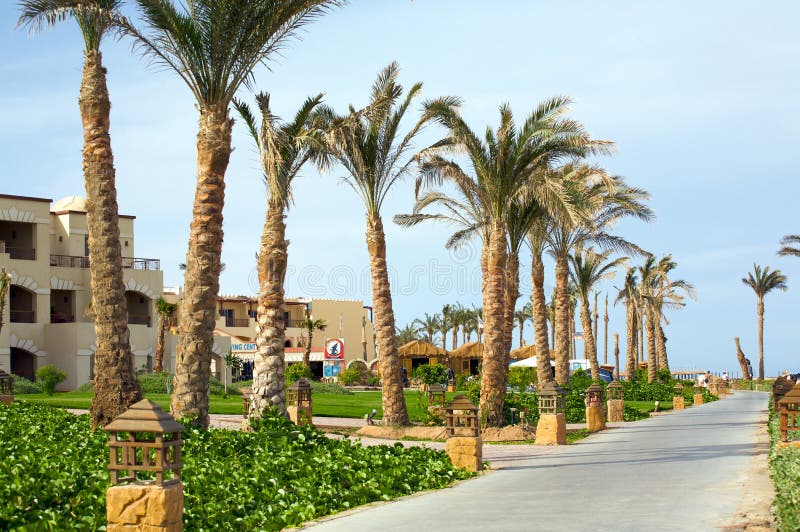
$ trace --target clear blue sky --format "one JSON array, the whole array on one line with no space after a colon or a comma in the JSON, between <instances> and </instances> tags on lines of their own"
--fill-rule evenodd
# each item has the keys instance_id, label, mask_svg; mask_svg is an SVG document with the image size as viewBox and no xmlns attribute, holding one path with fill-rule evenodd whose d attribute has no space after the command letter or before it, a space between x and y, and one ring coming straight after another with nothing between
<instances>
[{"instance_id":1,"label":"clear blue sky","mask_svg":"<svg viewBox=\"0 0 800 532\"><path fill-rule=\"evenodd\" d=\"M507 101L521 118L542 99L562 93L575 99L574 114L596 137L616 141L618 152L601 163L652 193L655 224L623 223L617 232L657 254L671 253L679 265L676 275L696 284L700 300L670 315L667 333L672 366L736 370L732 336L741 335L744 350L756 362L755 295L739 281L755 262L781 268L789 277L790 291L767 296L765 344L767 373L798 367L796 332L800 307L800 260L775 256L779 238L800 231L796 147L800 134L800 38L796 30L800 7L794 0L757 2L591 2L473 2L437 0L357 0L309 27L304 37L256 74L257 87L271 92L277 113L288 117L307 95L323 91L332 106L363 105L376 72L395 59L402 65L402 82L424 81L426 98L450 93L464 98L464 114L477 131L497 122L497 105ZM108 40L103 47L112 103L112 143L115 154L121 212L136 215L136 256L161 258L166 285L183 283L177 266L185 255L194 186L197 114L188 90L171 73L148 67L131 52L130 43ZM15 1L0 6L0 74L2 193L58 198L82 193L81 128L77 105L83 46L74 22L33 37L15 28ZM291 269L286 292L291 295L370 299L363 208L352 191L339 182L340 170L321 176L311 169L295 184L296 201L288 219ZM480 304L476 246L454 254L442 249L449 228L432 226L408 231L390 224L391 215L409 210L414 198L410 181L397 186L384 209L398 325L450 302ZM263 221L264 193L254 148L240 125L236 127L226 195L223 293L254 294L254 256ZM624 312L615 307L609 328L624 334ZM523 257L523 297L528 297L529 257ZM442 133L430 128L424 141Z\"/></svg>"}]
</instances>

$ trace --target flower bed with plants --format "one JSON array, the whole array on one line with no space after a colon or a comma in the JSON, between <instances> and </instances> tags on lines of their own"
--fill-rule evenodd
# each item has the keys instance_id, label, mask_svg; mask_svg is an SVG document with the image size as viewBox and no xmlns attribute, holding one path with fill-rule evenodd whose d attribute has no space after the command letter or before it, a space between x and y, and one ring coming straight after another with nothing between
<instances>
[{"instance_id":1,"label":"flower bed with plants","mask_svg":"<svg viewBox=\"0 0 800 532\"><path fill-rule=\"evenodd\" d=\"M470 477L471 473L454 467L443 452L422 448L404 448L400 445L367 447L348 440L331 440L312 427L297 427L282 418L271 418L255 426L255 432L188 429L183 435L183 480L185 488L184 526L188 530L276 530L373 501L386 500L423 490L441 488L457 480ZM15 401L11 406L0 406L0 529L95 530L105 525L105 491L109 485L107 433L92 430L88 416L74 416L58 408Z\"/></svg>"},{"instance_id":2,"label":"flower bed with plants","mask_svg":"<svg viewBox=\"0 0 800 532\"><path fill-rule=\"evenodd\" d=\"M800 447L790 447L778 449L776 445L780 440L779 423L779 416L772 408L772 403L770 403L770 417L769 426L771 445L769 459L770 475L775 488L775 499L773 503L773 509L778 530L784 532L800 530L800 481Z\"/></svg>"}]
</instances>

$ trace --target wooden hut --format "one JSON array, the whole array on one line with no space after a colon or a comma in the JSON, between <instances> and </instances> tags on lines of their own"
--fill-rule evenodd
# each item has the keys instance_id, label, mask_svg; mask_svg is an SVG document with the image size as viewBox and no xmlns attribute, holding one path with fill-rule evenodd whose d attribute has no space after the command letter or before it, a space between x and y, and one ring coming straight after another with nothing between
<instances>
[{"instance_id":1,"label":"wooden hut","mask_svg":"<svg viewBox=\"0 0 800 532\"><path fill-rule=\"evenodd\" d=\"M468 373L469 374L477 374L478 370L478 366L481 362L483 357L483 344L476 341L464 344L450 352L451 366L456 374Z\"/></svg>"},{"instance_id":2,"label":"wooden hut","mask_svg":"<svg viewBox=\"0 0 800 532\"><path fill-rule=\"evenodd\" d=\"M397 351L402 365L407 371L409 378L416 367L425 364L439 364L448 365L449 352L428 342L418 340L414 340L399 347Z\"/></svg>"}]
</instances>

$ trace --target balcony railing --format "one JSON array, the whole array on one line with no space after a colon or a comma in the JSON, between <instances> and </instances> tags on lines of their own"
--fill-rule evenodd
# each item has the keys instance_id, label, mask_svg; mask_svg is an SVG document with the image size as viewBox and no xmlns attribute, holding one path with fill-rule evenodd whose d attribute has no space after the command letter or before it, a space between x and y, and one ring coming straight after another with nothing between
<instances>
[{"instance_id":1,"label":"balcony railing","mask_svg":"<svg viewBox=\"0 0 800 532\"><path fill-rule=\"evenodd\" d=\"M68 315L60 313L51 313L51 320L50 318L51 323L75 323L75 315Z\"/></svg>"},{"instance_id":2,"label":"balcony railing","mask_svg":"<svg viewBox=\"0 0 800 532\"><path fill-rule=\"evenodd\" d=\"M128 314L128 324L146 325L149 327L151 324L151 317L148 315L136 315Z\"/></svg>"},{"instance_id":3,"label":"balcony railing","mask_svg":"<svg viewBox=\"0 0 800 532\"><path fill-rule=\"evenodd\" d=\"M56 255L50 254L50 265L56 267L79 268L89 268L90 261L88 256L82 256ZM126 269L143 270L151 270L155 271L160 270L160 260L158 259L122 257L122 267Z\"/></svg>"},{"instance_id":4,"label":"balcony railing","mask_svg":"<svg viewBox=\"0 0 800 532\"><path fill-rule=\"evenodd\" d=\"M34 248L12 247L5 245L5 253L9 254L11 259L24 260L36 260L36 251Z\"/></svg>"},{"instance_id":5,"label":"balcony railing","mask_svg":"<svg viewBox=\"0 0 800 532\"><path fill-rule=\"evenodd\" d=\"M234 318L226 317L226 327L249 327L249 322L250 322L249 318Z\"/></svg>"},{"instance_id":6,"label":"balcony railing","mask_svg":"<svg viewBox=\"0 0 800 532\"><path fill-rule=\"evenodd\" d=\"M13 307L10 311L10 322L15 323L35 323L35 310L27 310L13 309Z\"/></svg>"}]
</instances>

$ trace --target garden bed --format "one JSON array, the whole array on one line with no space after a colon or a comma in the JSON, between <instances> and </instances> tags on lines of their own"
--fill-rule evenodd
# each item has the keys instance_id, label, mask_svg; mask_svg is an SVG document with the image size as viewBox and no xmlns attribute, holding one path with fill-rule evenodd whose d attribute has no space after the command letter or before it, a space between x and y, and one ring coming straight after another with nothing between
<instances>
[{"instance_id":1,"label":"garden bed","mask_svg":"<svg viewBox=\"0 0 800 532\"><path fill-rule=\"evenodd\" d=\"M771 449L769 457L770 475L775 488L775 499L773 505L774 514L778 530L787 532L800 530L800 480L800 447L794 446L780 446L779 417L772 409L772 404L770 404L770 417L769 426L771 445Z\"/></svg>"},{"instance_id":2,"label":"garden bed","mask_svg":"<svg viewBox=\"0 0 800 532\"><path fill-rule=\"evenodd\" d=\"M275 530L374 501L387 500L423 490L442 488L457 480L470 477L471 473L454 467L443 452L417 447L404 449L402 445L365 447L356 442L330 439L312 427L299 428L281 418L267 420L251 433L223 430L187 430L183 435L183 480L185 488L184 526L188 530ZM89 416L74 416L61 409L16 401L9 407L0 405L0 512L0 529L95 530L105 525L105 492L109 485L107 434L101 431L91 431Z\"/></svg>"}]
</instances>

